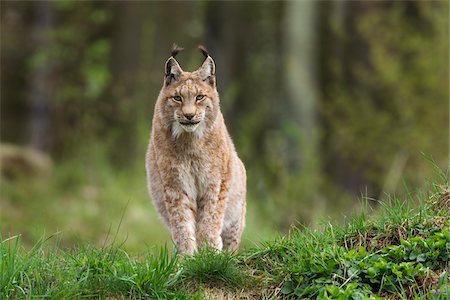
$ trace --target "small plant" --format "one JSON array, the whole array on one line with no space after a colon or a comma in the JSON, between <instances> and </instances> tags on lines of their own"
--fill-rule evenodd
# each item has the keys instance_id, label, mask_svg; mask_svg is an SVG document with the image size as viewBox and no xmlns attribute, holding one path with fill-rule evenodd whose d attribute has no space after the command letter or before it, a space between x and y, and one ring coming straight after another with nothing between
<instances>
[{"instance_id":1,"label":"small plant","mask_svg":"<svg viewBox=\"0 0 450 300\"><path fill-rule=\"evenodd\" d=\"M448 275L446 271L444 271L439 278L439 280L435 288L430 292L431 296L428 298L435 300L449 300L450 298L450 282L448 278Z\"/></svg>"}]
</instances>

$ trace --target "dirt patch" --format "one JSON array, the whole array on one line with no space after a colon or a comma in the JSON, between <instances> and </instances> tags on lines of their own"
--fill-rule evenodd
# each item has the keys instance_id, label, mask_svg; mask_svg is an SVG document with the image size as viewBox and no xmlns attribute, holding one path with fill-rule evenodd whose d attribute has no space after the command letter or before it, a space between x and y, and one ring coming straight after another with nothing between
<instances>
[{"instance_id":1,"label":"dirt patch","mask_svg":"<svg viewBox=\"0 0 450 300\"><path fill-rule=\"evenodd\" d=\"M234 300L238 299L240 300L273 299L275 295L274 296L274 291L266 290L256 290L252 291L244 290L228 290L220 288L207 287L202 290L201 293L206 299L223 300Z\"/></svg>"}]
</instances>

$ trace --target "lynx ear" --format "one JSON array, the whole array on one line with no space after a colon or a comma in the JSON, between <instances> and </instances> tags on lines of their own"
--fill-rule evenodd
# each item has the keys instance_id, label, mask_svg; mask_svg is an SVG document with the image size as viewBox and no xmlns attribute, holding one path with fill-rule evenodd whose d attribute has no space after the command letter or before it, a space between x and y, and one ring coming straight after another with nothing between
<instances>
[{"instance_id":1,"label":"lynx ear","mask_svg":"<svg viewBox=\"0 0 450 300\"><path fill-rule=\"evenodd\" d=\"M178 63L172 55L167 61L165 67L165 80L166 86L178 80L183 71Z\"/></svg>"},{"instance_id":2,"label":"lynx ear","mask_svg":"<svg viewBox=\"0 0 450 300\"><path fill-rule=\"evenodd\" d=\"M215 65L214 60L210 57L212 56L208 56L205 60L202 65L198 70L199 73L202 80L205 81L209 82L210 84L214 86L215 84Z\"/></svg>"},{"instance_id":3,"label":"lynx ear","mask_svg":"<svg viewBox=\"0 0 450 300\"><path fill-rule=\"evenodd\" d=\"M207 79L209 83L214 86L215 84L215 65L214 61L206 49L203 45L199 45L198 48L203 55L205 56L205 60L202 65L198 70L199 74L203 81L207 81Z\"/></svg>"}]
</instances>

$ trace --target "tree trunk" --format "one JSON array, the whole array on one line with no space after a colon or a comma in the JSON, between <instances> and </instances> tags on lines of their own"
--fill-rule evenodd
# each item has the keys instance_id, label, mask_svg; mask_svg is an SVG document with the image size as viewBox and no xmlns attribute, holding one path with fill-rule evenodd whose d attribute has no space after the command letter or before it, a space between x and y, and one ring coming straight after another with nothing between
<instances>
[{"instance_id":1,"label":"tree trunk","mask_svg":"<svg viewBox=\"0 0 450 300\"><path fill-rule=\"evenodd\" d=\"M41 56L35 58L35 64L31 74L30 86L28 88L28 99L30 107L29 126L29 144L36 149L44 152L48 152L52 149L53 133L51 128L52 124L53 109L52 78L52 66L54 62L51 59L49 50L52 46L52 39L49 33L53 23L54 14L52 4L48 1L40 1L35 3L35 16L32 27L32 39L36 49L36 53L43 56L43 61L40 60Z\"/></svg>"}]
</instances>

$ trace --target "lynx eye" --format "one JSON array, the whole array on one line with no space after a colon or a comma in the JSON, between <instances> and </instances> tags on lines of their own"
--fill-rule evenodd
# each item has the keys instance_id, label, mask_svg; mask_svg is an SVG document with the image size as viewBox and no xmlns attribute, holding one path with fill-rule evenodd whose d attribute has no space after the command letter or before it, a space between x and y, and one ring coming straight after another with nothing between
<instances>
[{"instance_id":1,"label":"lynx eye","mask_svg":"<svg viewBox=\"0 0 450 300\"><path fill-rule=\"evenodd\" d=\"M197 95L196 98L197 101L203 100L205 97L205 95Z\"/></svg>"},{"instance_id":2,"label":"lynx eye","mask_svg":"<svg viewBox=\"0 0 450 300\"><path fill-rule=\"evenodd\" d=\"M173 99L178 102L181 102L182 101L182 97L177 95L178 96L174 96Z\"/></svg>"}]
</instances>

